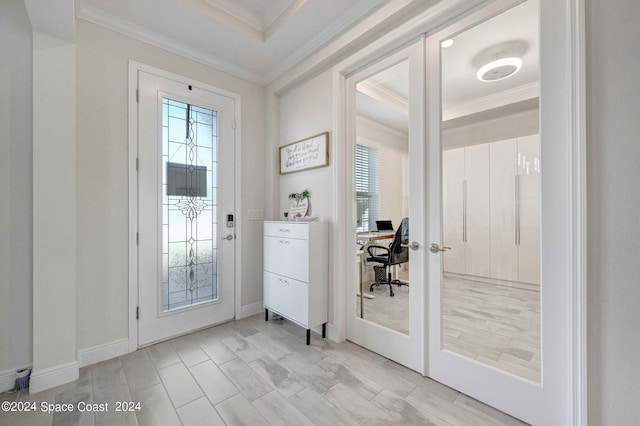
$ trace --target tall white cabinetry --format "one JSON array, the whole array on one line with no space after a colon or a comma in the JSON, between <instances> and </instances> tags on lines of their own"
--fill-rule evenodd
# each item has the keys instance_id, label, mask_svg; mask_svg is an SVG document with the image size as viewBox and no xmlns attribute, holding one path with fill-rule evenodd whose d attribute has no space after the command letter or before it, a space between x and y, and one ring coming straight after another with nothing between
<instances>
[{"instance_id":1,"label":"tall white cabinetry","mask_svg":"<svg viewBox=\"0 0 640 426\"><path fill-rule=\"evenodd\" d=\"M307 345L310 344L310 328L322 325L322 337L326 337L326 325L328 317L328 224L324 222L304 222L268 221L264 224L264 257L263 300L265 311L265 321L269 318L269 311L276 313L307 329Z\"/></svg>"},{"instance_id":2,"label":"tall white cabinetry","mask_svg":"<svg viewBox=\"0 0 640 426\"><path fill-rule=\"evenodd\" d=\"M538 285L540 280L540 183L539 135L528 136L451 150L443 152L443 167L444 245L452 248L444 255L444 269L446 273L458 274Z\"/></svg>"},{"instance_id":3,"label":"tall white cabinetry","mask_svg":"<svg viewBox=\"0 0 640 426\"><path fill-rule=\"evenodd\" d=\"M490 276L490 211L488 202L489 196L489 187L486 183L489 178L489 144L482 144L444 152L444 189L443 193L446 212L444 217L445 245L452 248L444 258L446 271L479 276Z\"/></svg>"}]
</instances>

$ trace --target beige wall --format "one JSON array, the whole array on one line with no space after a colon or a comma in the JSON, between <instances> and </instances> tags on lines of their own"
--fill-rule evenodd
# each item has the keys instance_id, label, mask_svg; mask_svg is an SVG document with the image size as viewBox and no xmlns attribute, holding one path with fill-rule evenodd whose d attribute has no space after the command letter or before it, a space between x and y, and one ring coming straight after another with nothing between
<instances>
[{"instance_id":1,"label":"beige wall","mask_svg":"<svg viewBox=\"0 0 640 426\"><path fill-rule=\"evenodd\" d=\"M636 0L587 0L587 80L588 109L587 113L588 239L588 349L589 425L636 425L640 416L640 301L640 121L638 116L640 95L638 42L640 38L640 3Z\"/></svg>"},{"instance_id":2,"label":"beige wall","mask_svg":"<svg viewBox=\"0 0 640 426\"><path fill-rule=\"evenodd\" d=\"M128 68L130 59L207 83L241 95L242 181L238 183L242 192L241 202L243 214L249 208L264 208L264 88L135 40L78 19L77 28L77 215L78 348L82 349L111 342L128 337L129 302L128 263L128 178ZM242 305L246 306L261 301L262 289L262 239L260 222L250 222L244 219L242 223L243 231L238 237L242 245Z\"/></svg>"}]
</instances>

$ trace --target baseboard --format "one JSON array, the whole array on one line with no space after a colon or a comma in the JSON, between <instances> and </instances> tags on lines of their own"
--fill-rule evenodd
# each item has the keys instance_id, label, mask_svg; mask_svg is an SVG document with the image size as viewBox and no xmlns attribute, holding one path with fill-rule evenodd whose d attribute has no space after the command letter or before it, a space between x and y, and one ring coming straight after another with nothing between
<instances>
[{"instance_id":1,"label":"baseboard","mask_svg":"<svg viewBox=\"0 0 640 426\"><path fill-rule=\"evenodd\" d=\"M338 343L340 342L338 334L339 334L333 324L327 322L326 331L327 338L333 342Z\"/></svg>"},{"instance_id":2,"label":"baseboard","mask_svg":"<svg viewBox=\"0 0 640 426\"><path fill-rule=\"evenodd\" d=\"M259 314L264 312L264 306L262 301L255 303L241 307L240 311L235 319L241 319Z\"/></svg>"},{"instance_id":3,"label":"baseboard","mask_svg":"<svg viewBox=\"0 0 640 426\"><path fill-rule=\"evenodd\" d=\"M129 339L121 339L85 349L78 350L78 363L80 368L124 355L129 353Z\"/></svg>"},{"instance_id":4,"label":"baseboard","mask_svg":"<svg viewBox=\"0 0 640 426\"><path fill-rule=\"evenodd\" d=\"M29 385L30 393L36 393L48 389L77 380L79 377L79 368L77 360L68 363L42 370L32 372Z\"/></svg>"},{"instance_id":5,"label":"baseboard","mask_svg":"<svg viewBox=\"0 0 640 426\"><path fill-rule=\"evenodd\" d=\"M12 390L15 386L16 378L16 372L29 368L33 368L31 364L28 365L24 365L16 368L4 370L5 371L0 371L0 393Z\"/></svg>"}]
</instances>

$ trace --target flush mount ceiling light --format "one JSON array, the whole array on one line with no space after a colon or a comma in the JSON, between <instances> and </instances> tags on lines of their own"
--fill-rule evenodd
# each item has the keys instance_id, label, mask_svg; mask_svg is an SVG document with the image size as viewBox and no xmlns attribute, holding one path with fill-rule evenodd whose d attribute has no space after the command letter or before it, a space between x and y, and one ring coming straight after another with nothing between
<instances>
[{"instance_id":1,"label":"flush mount ceiling light","mask_svg":"<svg viewBox=\"0 0 640 426\"><path fill-rule=\"evenodd\" d=\"M453 44L456 42L452 39L443 40L441 44L442 48L447 48L453 46Z\"/></svg>"},{"instance_id":2,"label":"flush mount ceiling light","mask_svg":"<svg viewBox=\"0 0 640 426\"><path fill-rule=\"evenodd\" d=\"M498 81L511 76L518 72L522 66L523 60L517 57L507 57L505 58L497 59L481 67L477 72L477 77L480 81L487 82Z\"/></svg>"}]
</instances>

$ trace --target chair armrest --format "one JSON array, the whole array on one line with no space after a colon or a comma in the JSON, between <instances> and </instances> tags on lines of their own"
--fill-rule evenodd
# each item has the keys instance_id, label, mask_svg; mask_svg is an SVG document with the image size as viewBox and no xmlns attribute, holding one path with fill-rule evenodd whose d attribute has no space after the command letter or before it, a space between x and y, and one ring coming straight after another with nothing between
<instances>
[{"instance_id":1,"label":"chair armrest","mask_svg":"<svg viewBox=\"0 0 640 426\"><path fill-rule=\"evenodd\" d=\"M367 248L370 257L389 257L390 253L390 251L388 247L386 247L378 245L369 245ZM384 251L384 253L378 254L372 252L372 249L379 249Z\"/></svg>"}]
</instances>

